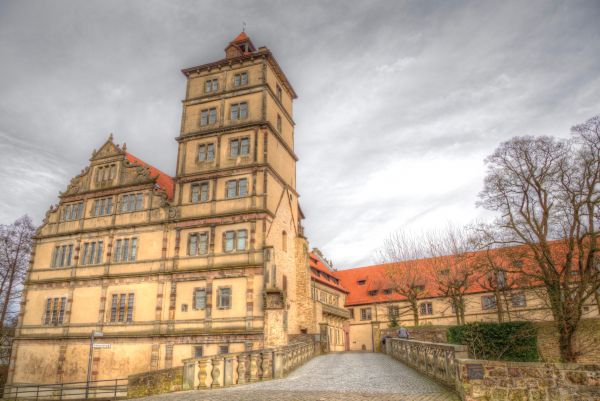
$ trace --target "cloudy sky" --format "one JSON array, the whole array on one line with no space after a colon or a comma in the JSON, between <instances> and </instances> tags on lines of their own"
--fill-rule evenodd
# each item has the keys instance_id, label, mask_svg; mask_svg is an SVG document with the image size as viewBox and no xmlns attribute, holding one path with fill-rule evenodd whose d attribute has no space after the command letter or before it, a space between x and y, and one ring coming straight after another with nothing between
<instances>
[{"instance_id":1,"label":"cloudy sky","mask_svg":"<svg viewBox=\"0 0 600 401\"><path fill-rule=\"evenodd\" d=\"M49 205L57 202L57 194L87 163L92 150L101 145L112 131L117 142L126 142L129 151L173 175L185 80L180 69L222 58L224 46L240 32L244 20L254 44L271 48L299 95L295 108L298 184L310 244L321 248L339 269L373 263L374 251L391 231L402 229L413 231L429 230L453 222L459 224L491 217L474 205L484 177L484 159L501 141L520 134L568 136L569 127L600 113L600 1L286 1L0 1L0 213L0 224L29 213L38 225Z\"/></svg>"}]
</instances>

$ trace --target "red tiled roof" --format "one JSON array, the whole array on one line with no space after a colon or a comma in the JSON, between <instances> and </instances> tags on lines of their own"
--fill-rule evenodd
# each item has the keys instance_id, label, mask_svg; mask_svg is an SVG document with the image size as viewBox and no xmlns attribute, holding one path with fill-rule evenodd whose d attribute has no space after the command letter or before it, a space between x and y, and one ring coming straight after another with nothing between
<instances>
[{"instance_id":1,"label":"red tiled roof","mask_svg":"<svg viewBox=\"0 0 600 401\"><path fill-rule=\"evenodd\" d=\"M138 164L148 168L150 172L151 178L156 178L156 182L165 192L169 200L173 200L174 190L174 182L173 178L165 173L131 154L126 151L126 158L132 163Z\"/></svg>"},{"instance_id":2,"label":"red tiled roof","mask_svg":"<svg viewBox=\"0 0 600 401\"><path fill-rule=\"evenodd\" d=\"M336 275L338 273L328 268L315 254L311 252L309 256L309 264L311 268L311 275L311 279L325 285L343 292L348 294L348 290L341 285L337 283L333 280L328 278L328 276L340 280ZM312 269L314 269L321 273L321 275L315 273Z\"/></svg>"},{"instance_id":3,"label":"red tiled roof","mask_svg":"<svg viewBox=\"0 0 600 401\"><path fill-rule=\"evenodd\" d=\"M443 296L434 276L436 269L451 268L454 256L444 256L436 259L430 258L402 262L382 264L337 271L335 273L342 286L350 291L346 299L346 306L385 302L396 302L407 298L393 291L393 284L389 274L397 269L414 269L418 274L419 279L415 284L424 286L423 298L438 297ZM518 269L535 269L534 265L527 256L528 252L525 247L513 247L491 250L493 257L500 258L496 263L511 264L500 251L508 251L521 256L515 258L526 264ZM476 293L490 291L481 284L485 281L487 271L475 269L466 293ZM524 277L520 281L515 272L511 274L515 283L514 287L536 285L530 278ZM558 255L565 250L560 241L555 241L551 244L552 252ZM483 256L485 251L467 254L475 264L478 256ZM368 292L377 290L376 294L370 296ZM507 270L515 270L514 266L507 266ZM384 294L385 289L392 290L390 294ZM362 286L357 283L362 280L366 281Z\"/></svg>"},{"instance_id":4,"label":"red tiled roof","mask_svg":"<svg viewBox=\"0 0 600 401\"><path fill-rule=\"evenodd\" d=\"M248 40L249 38L245 32L243 31L234 39L233 39L232 43L242 42Z\"/></svg>"}]
</instances>

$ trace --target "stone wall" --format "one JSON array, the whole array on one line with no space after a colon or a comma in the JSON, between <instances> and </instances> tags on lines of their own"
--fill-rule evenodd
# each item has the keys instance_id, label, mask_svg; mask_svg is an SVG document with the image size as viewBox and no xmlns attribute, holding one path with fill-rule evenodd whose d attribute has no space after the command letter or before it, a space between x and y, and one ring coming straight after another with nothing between
<instances>
[{"instance_id":1,"label":"stone wall","mask_svg":"<svg viewBox=\"0 0 600 401\"><path fill-rule=\"evenodd\" d=\"M135 398L142 397L154 394L158 394L182 390L183 380L183 367L181 366L176 368L166 369L148 372L140 374L129 376L128 381L128 398Z\"/></svg>"},{"instance_id":2,"label":"stone wall","mask_svg":"<svg viewBox=\"0 0 600 401\"><path fill-rule=\"evenodd\" d=\"M580 327L577 332L574 340L575 348L579 355L577 359L577 363L600 363L600 319L586 319L581 320ZM560 358L558 339L559 339L557 327L551 322L540 322L535 324L538 330L538 348L540 355L544 361L551 362L558 362Z\"/></svg>"},{"instance_id":3,"label":"stone wall","mask_svg":"<svg viewBox=\"0 0 600 401\"><path fill-rule=\"evenodd\" d=\"M464 401L575 401L600 401L600 365L508 362L459 359L457 363L458 372L457 383L457 390Z\"/></svg>"},{"instance_id":4,"label":"stone wall","mask_svg":"<svg viewBox=\"0 0 600 401\"><path fill-rule=\"evenodd\" d=\"M447 343L447 328L451 326L442 326L426 325L424 326L410 327L406 327L409 333L411 339L418 341L432 342L437 343ZM387 335L395 338L398 328L387 328L383 329L381 335L383 336Z\"/></svg>"}]
</instances>

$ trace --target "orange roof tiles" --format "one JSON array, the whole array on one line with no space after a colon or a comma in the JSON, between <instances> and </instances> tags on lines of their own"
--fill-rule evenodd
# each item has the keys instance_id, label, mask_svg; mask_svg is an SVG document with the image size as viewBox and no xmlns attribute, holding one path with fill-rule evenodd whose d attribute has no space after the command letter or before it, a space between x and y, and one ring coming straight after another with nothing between
<instances>
[{"instance_id":1,"label":"orange roof tiles","mask_svg":"<svg viewBox=\"0 0 600 401\"><path fill-rule=\"evenodd\" d=\"M233 39L232 43L241 42L248 40L249 38L245 32L243 31L234 39Z\"/></svg>"},{"instance_id":2,"label":"orange roof tiles","mask_svg":"<svg viewBox=\"0 0 600 401\"><path fill-rule=\"evenodd\" d=\"M336 276L337 272L331 270L322 262L318 256L311 252L309 256L309 264L311 268L311 279L325 285L343 292L348 294L348 290L339 284L339 278ZM313 269L317 271L316 274Z\"/></svg>"},{"instance_id":3,"label":"orange roof tiles","mask_svg":"<svg viewBox=\"0 0 600 401\"><path fill-rule=\"evenodd\" d=\"M135 163L148 168L150 172L151 178L156 178L156 183L166 192L168 200L172 200L174 195L174 182L173 178L160 170L147 163L133 155L127 152L126 157L131 163Z\"/></svg>"}]
</instances>

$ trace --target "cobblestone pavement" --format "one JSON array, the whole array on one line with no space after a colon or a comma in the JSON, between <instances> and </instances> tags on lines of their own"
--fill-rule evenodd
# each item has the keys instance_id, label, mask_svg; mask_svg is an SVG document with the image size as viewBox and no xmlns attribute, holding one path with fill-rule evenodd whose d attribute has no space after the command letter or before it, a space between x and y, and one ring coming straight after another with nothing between
<instances>
[{"instance_id":1,"label":"cobblestone pavement","mask_svg":"<svg viewBox=\"0 0 600 401\"><path fill-rule=\"evenodd\" d=\"M397 401L454 401L458 399L454 394L406 366L383 354L373 353L337 353L316 357L283 379L262 382L219 390L189 391L161 395L144 398L143 401L232 401L236 400L253 401L368 401L374 400Z\"/></svg>"}]
</instances>

